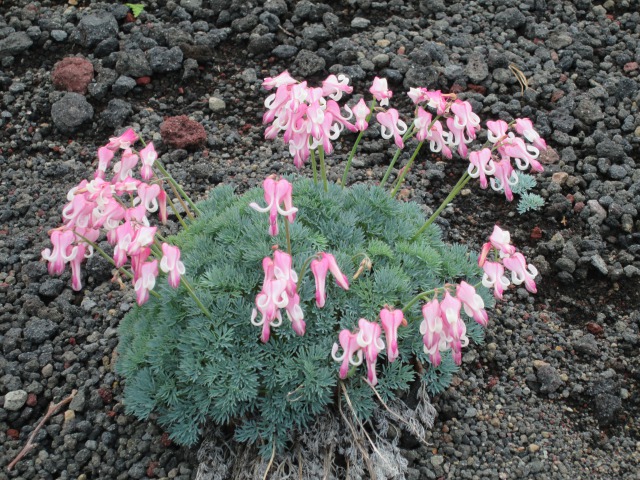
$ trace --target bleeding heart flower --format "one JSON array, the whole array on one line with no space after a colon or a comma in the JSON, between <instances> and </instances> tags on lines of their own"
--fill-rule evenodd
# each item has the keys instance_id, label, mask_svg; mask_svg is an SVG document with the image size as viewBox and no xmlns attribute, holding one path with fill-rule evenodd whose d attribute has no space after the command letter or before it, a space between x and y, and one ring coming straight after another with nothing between
<instances>
[{"instance_id":1,"label":"bleeding heart flower","mask_svg":"<svg viewBox=\"0 0 640 480\"><path fill-rule=\"evenodd\" d=\"M160 263L160 268L163 272L168 274L168 283L173 288L178 288L180 282L181 276L185 274L185 267L182 261L180 261L180 257L181 253L179 247L163 243L162 246L163 256Z\"/></svg>"},{"instance_id":2,"label":"bleeding heart flower","mask_svg":"<svg viewBox=\"0 0 640 480\"><path fill-rule=\"evenodd\" d=\"M144 263L141 268L140 278L135 282L134 289L136 293L136 299L139 306L147 302L149 298L149 292L154 288L157 275L158 275L158 260L154 260L150 262Z\"/></svg>"},{"instance_id":3,"label":"bleeding heart flower","mask_svg":"<svg viewBox=\"0 0 640 480\"><path fill-rule=\"evenodd\" d=\"M380 311L381 326L385 333L387 348L387 357L389 362L393 362L399 356L397 332L400 325L406 324L402 310L390 310L389 308L385 308Z\"/></svg>"},{"instance_id":4,"label":"bleeding heart flower","mask_svg":"<svg viewBox=\"0 0 640 480\"><path fill-rule=\"evenodd\" d=\"M389 139L393 136L395 144L398 148L403 149L404 147L404 142L402 136L407 130L407 126L405 122L399 119L399 112L395 109L389 109L385 112L381 112L376 115L377 120L381 126L381 134L384 139Z\"/></svg>"},{"instance_id":5,"label":"bleeding heart flower","mask_svg":"<svg viewBox=\"0 0 640 480\"><path fill-rule=\"evenodd\" d=\"M285 179L275 180L271 177L267 177L263 182L264 196L267 206L261 208L257 203L253 202L248 206L260 212L270 212L270 226L269 231L270 235L275 236L278 234L277 214L285 216L290 223L294 222L297 210L292 203L292 184ZM284 204L284 209L280 206Z\"/></svg>"},{"instance_id":6,"label":"bleeding heart flower","mask_svg":"<svg viewBox=\"0 0 640 480\"><path fill-rule=\"evenodd\" d=\"M484 302L473 286L464 281L463 281L456 287L456 296L462 303L466 314L471 317L479 324L486 327L488 323L488 315L484 307Z\"/></svg>"},{"instance_id":7,"label":"bleeding heart flower","mask_svg":"<svg viewBox=\"0 0 640 480\"><path fill-rule=\"evenodd\" d=\"M331 354L333 359L338 362L342 362L339 372L340 379L344 379L347 377L349 369L349 365L358 366L363 362L363 353L358 343L358 333L351 333L348 329L343 329L339 334L339 344L334 343ZM342 355L338 356L337 353L341 346L343 351Z\"/></svg>"},{"instance_id":8,"label":"bleeding heart flower","mask_svg":"<svg viewBox=\"0 0 640 480\"><path fill-rule=\"evenodd\" d=\"M374 387L377 383L376 366L378 354L384 350L384 343L381 338L381 328L378 323L370 322L363 318L359 319L359 331L356 339L359 347L364 351L364 355L367 363L367 381Z\"/></svg>"},{"instance_id":9,"label":"bleeding heart flower","mask_svg":"<svg viewBox=\"0 0 640 480\"><path fill-rule=\"evenodd\" d=\"M537 268L531 264L527 265L526 260L520 251L502 260L505 267L511 270L512 282L517 285L524 283L527 290L532 293L537 293L537 288L534 280L538 273Z\"/></svg>"},{"instance_id":10,"label":"bleeding heart flower","mask_svg":"<svg viewBox=\"0 0 640 480\"><path fill-rule=\"evenodd\" d=\"M349 290L349 284L348 279L341 271L333 255L322 252L319 254L321 258L312 260L310 267L315 279L316 289L316 303L319 308L323 308L326 300L326 293L325 289L327 272L330 270L338 285L345 290Z\"/></svg>"},{"instance_id":11,"label":"bleeding heart flower","mask_svg":"<svg viewBox=\"0 0 640 480\"><path fill-rule=\"evenodd\" d=\"M123 134L118 137L111 137L106 147L107 148L114 151L120 149L127 149L131 147L138 139L137 135L133 129L127 129Z\"/></svg>"},{"instance_id":12,"label":"bleeding heart flower","mask_svg":"<svg viewBox=\"0 0 640 480\"><path fill-rule=\"evenodd\" d=\"M388 106L389 100L393 94L388 88L387 79L382 79L378 77L375 77L372 85L369 90L376 100L379 102L380 106Z\"/></svg>"},{"instance_id":13,"label":"bleeding heart flower","mask_svg":"<svg viewBox=\"0 0 640 480\"><path fill-rule=\"evenodd\" d=\"M322 91L322 95L327 96L336 101L340 100L343 93L349 94L353 92L353 87L348 86L349 78L342 74L337 77L334 75L330 75L327 79L323 81Z\"/></svg>"}]
</instances>

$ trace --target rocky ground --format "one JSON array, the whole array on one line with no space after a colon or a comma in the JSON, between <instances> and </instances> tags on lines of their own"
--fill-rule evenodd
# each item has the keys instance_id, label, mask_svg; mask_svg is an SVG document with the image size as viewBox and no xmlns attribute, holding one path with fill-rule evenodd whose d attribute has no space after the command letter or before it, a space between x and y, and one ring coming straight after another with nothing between
<instances>
[{"instance_id":1,"label":"rocky ground","mask_svg":"<svg viewBox=\"0 0 640 480\"><path fill-rule=\"evenodd\" d=\"M514 232L514 239L542 273L538 295L514 289L492 314L486 345L471 347L452 388L433 400L440 415L425 449L406 440L407 478L603 478L640 479L640 366L638 330L640 326L640 112L640 6L637 0L580 0L384 1L354 0L319 3L278 0L192 0L148 2L136 20L126 6L117 2L4 0L0 5L0 340L0 478L41 479L196 478L196 453L175 447L153 422L139 422L123 413L121 379L113 373L118 321L134 302L132 292L110 282L111 268L96 257L85 266L86 289L73 293L68 276L49 278L39 252L48 245L47 231L58 225L67 190L94 171L96 148L129 125L160 146L165 163L187 191L200 198L216 183L232 183L242 190L259 183L268 172L293 172L290 160L281 145L263 141L261 79L287 69L296 76L318 81L330 73L347 73L361 92L376 75L387 77L397 96L412 85L454 91L470 100L483 119L529 116L551 147L536 189L547 201L542 211L521 216L497 194L473 188L446 210L442 223L449 239L478 247L496 221ZM434 208L466 165L422 154L401 195ZM355 162L349 182L379 180L393 149L372 134ZM51 403L67 396L75 388L79 392L68 408L53 416L35 438L40 445L10 472L5 469ZM159 128L165 117L185 115L195 122L186 140ZM343 153L329 159L331 179L342 174ZM523 93L508 65L515 64L529 81Z\"/></svg>"}]
</instances>

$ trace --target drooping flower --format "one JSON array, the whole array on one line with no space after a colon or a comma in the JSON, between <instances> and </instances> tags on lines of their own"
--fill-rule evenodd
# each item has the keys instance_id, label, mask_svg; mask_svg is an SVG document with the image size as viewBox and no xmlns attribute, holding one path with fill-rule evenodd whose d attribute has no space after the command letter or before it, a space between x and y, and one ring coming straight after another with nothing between
<instances>
[{"instance_id":1,"label":"drooping flower","mask_svg":"<svg viewBox=\"0 0 640 480\"><path fill-rule=\"evenodd\" d=\"M497 262L485 261L482 266L484 273L482 280L482 284L487 288L494 288L494 296L499 299L503 298L504 289L508 287L510 283L506 276L504 276L504 267L501 263Z\"/></svg>"},{"instance_id":2,"label":"drooping flower","mask_svg":"<svg viewBox=\"0 0 640 480\"><path fill-rule=\"evenodd\" d=\"M345 290L349 290L349 285L348 278L341 271L333 255L322 252L319 259L312 260L310 267L315 279L316 291L316 303L319 308L323 308L326 300L326 291L325 289L327 272L330 271L334 277L338 285Z\"/></svg>"},{"instance_id":3,"label":"drooping flower","mask_svg":"<svg viewBox=\"0 0 640 480\"><path fill-rule=\"evenodd\" d=\"M134 205L140 204L144 206L145 210L149 212L156 212L159 207L158 202L158 198L160 194L161 189L160 185L156 184L149 184L141 182L138 186L137 192L138 196L134 201Z\"/></svg>"},{"instance_id":4,"label":"drooping flower","mask_svg":"<svg viewBox=\"0 0 640 480\"><path fill-rule=\"evenodd\" d=\"M357 343L363 351L367 364L367 381L374 387L377 383L376 366L378 354L383 350L385 345L381 338L381 328L379 324L374 322L370 322L363 318L359 319L359 331L357 337Z\"/></svg>"},{"instance_id":5,"label":"drooping flower","mask_svg":"<svg viewBox=\"0 0 640 480\"><path fill-rule=\"evenodd\" d=\"M480 118L472 111L472 107L470 103L466 101L456 100L451 106L451 111L454 113L453 122L456 127L464 129L469 139L476 139L476 131L480 129Z\"/></svg>"},{"instance_id":6,"label":"drooping flower","mask_svg":"<svg viewBox=\"0 0 640 480\"><path fill-rule=\"evenodd\" d=\"M486 327L488 323L488 315L484 307L484 301L476 292L475 288L471 285L464 281L463 281L456 287L456 296L462 303L466 314L471 317L479 324Z\"/></svg>"},{"instance_id":7,"label":"drooping flower","mask_svg":"<svg viewBox=\"0 0 640 480\"><path fill-rule=\"evenodd\" d=\"M286 307L286 313L292 324L292 328L297 335L302 336L305 334L306 327L306 323L304 321L304 314L302 309L300 306L300 296L296 293L291 297L290 296L289 301Z\"/></svg>"},{"instance_id":8,"label":"drooping flower","mask_svg":"<svg viewBox=\"0 0 640 480\"><path fill-rule=\"evenodd\" d=\"M503 258L503 263L505 267L511 271L511 279L514 284L519 285L524 283L527 290L532 293L537 293L537 288L534 280L538 273L537 268L531 264L527 265L526 260L520 251L513 254L513 255Z\"/></svg>"},{"instance_id":9,"label":"drooping flower","mask_svg":"<svg viewBox=\"0 0 640 480\"><path fill-rule=\"evenodd\" d=\"M465 131L464 127L457 125L454 118L449 118L445 121L450 132L449 143L450 146L456 146L458 153L462 158L466 158L468 152L467 143L471 143L472 139L465 136Z\"/></svg>"},{"instance_id":10,"label":"drooping flower","mask_svg":"<svg viewBox=\"0 0 640 480\"><path fill-rule=\"evenodd\" d=\"M525 170L531 166L531 170L535 172L542 172L544 169L541 163L537 159L539 155L539 150L535 147L531 145L527 145L521 138L518 137L509 138L502 143L498 150L504 158L514 158L517 166L521 170Z\"/></svg>"},{"instance_id":11,"label":"drooping flower","mask_svg":"<svg viewBox=\"0 0 640 480\"><path fill-rule=\"evenodd\" d=\"M264 79L262 85L266 90L270 90L275 87L276 88L283 86L293 85L298 83L295 79L291 77L287 70L275 77L269 77Z\"/></svg>"},{"instance_id":12,"label":"drooping flower","mask_svg":"<svg viewBox=\"0 0 640 480\"><path fill-rule=\"evenodd\" d=\"M120 161L116 162L113 169L116 175L114 177L113 181L118 181L123 182L133 176L133 170L136 166L139 159L138 155L134 154L131 150L127 148L122 154Z\"/></svg>"},{"instance_id":13,"label":"drooping flower","mask_svg":"<svg viewBox=\"0 0 640 480\"><path fill-rule=\"evenodd\" d=\"M405 122L399 119L399 114L397 110L391 108L384 112L379 112L376 116L377 121L381 124L381 134L384 139L389 139L393 136L395 144L398 148L403 149L404 147L404 142L402 136L407 130L407 126Z\"/></svg>"},{"instance_id":14,"label":"drooping flower","mask_svg":"<svg viewBox=\"0 0 640 480\"><path fill-rule=\"evenodd\" d=\"M181 276L185 274L185 267L182 261L180 261L180 257L181 253L179 247L163 243L162 246L163 256L160 263L160 268L163 272L168 274L168 283L173 288L178 288L180 282Z\"/></svg>"},{"instance_id":15,"label":"drooping flower","mask_svg":"<svg viewBox=\"0 0 640 480\"><path fill-rule=\"evenodd\" d=\"M538 132L533 128L533 124L529 118L517 118L516 121L516 130L518 134L522 135L530 142L536 147L541 150L546 150L547 146L545 140L541 138Z\"/></svg>"},{"instance_id":16,"label":"drooping flower","mask_svg":"<svg viewBox=\"0 0 640 480\"><path fill-rule=\"evenodd\" d=\"M388 89L387 79L375 77L371 87L369 91L379 103L381 107L382 106L388 106L389 100L393 95L392 91Z\"/></svg>"},{"instance_id":17,"label":"drooping flower","mask_svg":"<svg viewBox=\"0 0 640 480\"><path fill-rule=\"evenodd\" d=\"M128 255L136 255L140 249L148 246L152 244L158 227L140 226L134 230L135 231L134 235L128 247L127 252Z\"/></svg>"},{"instance_id":18,"label":"drooping flower","mask_svg":"<svg viewBox=\"0 0 640 480\"><path fill-rule=\"evenodd\" d=\"M507 200L512 202L513 198L513 194L511 187L518 183L518 177L508 159L503 159L498 162L494 162L495 171L494 176L490 179L490 183L493 190L498 191L503 191Z\"/></svg>"},{"instance_id":19,"label":"drooping flower","mask_svg":"<svg viewBox=\"0 0 640 480\"><path fill-rule=\"evenodd\" d=\"M93 211L96 206L95 202L89 200L85 194L76 194L73 198L70 203L63 208L62 215L65 224L70 228L78 227L83 228L87 228L91 224Z\"/></svg>"},{"instance_id":20,"label":"drooping flower","mask_svg":"<svg viewBox=\"0 0 640 480\"><path fill-rule=\"evenodd\" d=\"M75 234L69 230L61 230L57 229L52 231L50 235L51 242L53 246L53 252L51 249L47 248L42 251L42 258L48 262L48 270L50 275L59 275L63 273L66 263L76 256L76 252L73 250L78 248L76 247L71 248L75 240Z\"/></svg>"},{"instance_id":21,"label":"drooping flower","mask_svg":"<svg viewBox=\"0 0 640 480\"><path fill-rule=\"evenodd\" d=\"M342 362L339 372L340 379L344 379L347 377L349 369L349 365L358 366L363 363L363 353L358 343L358 333L351 333L348 329L343 329L339 334L339 343L334 343L331 354L333 359L338 362ZM337 355L337 351L342 347L343 355Z\"/></svg>"},{"instance_id":22,"label":"drooping flower","mask_svg":"<svg viewBox=\"0 0 640 480\"><path fill-rule=\"evenodd\" d=\"M499 141L503 140L506 138L509 126L505 121L501 120L495 121L487 121L487 130L488 128L487 136L489 141L494 144Z\"/></svg>"},{"instance_id":23,"label":"drooping flower","mask_svg":"<svg viewBox=\"0 0 640 480\"><path fill-rule=\"evenodd\" d=\"M336 76L332 74L327 79L322 82L322 95L327 96L336 101L340 100L343 93L351 94L354 88L348 85L349 78L342 74L336 77Z\"/></svg>"},{"instance_id":24,"label":"drooping flower","mask_svg":"<svg viewBox=\"0 0 640 480\"><path fill-rule=\"evenodd\" d=\"M460 366L462 355L462 348L467 346L469 341L466 335L466 326L460 315L462 303L458 299L452 296L447 290L440 305L441 316L443 323L443 332L445 333L447 341L452 351L452 355L455 363Z\"/></svg>"},{"instance_id":25,"label":"drooping flower","mask_svg":"<svg viewBox=\"0 0 640 480\"><path fill-rule=\"evenodd\" d=\"M495 225L491 235L489 238L489 241L493 247L499 250L502 256L513 255L516 251L516 247L510 243L511 241L510 233L507 231L502 229L497 225Z\"/></svg>"},{"instance_id":26,"label":"drooping flower","mask_svg":"<svg viewBox=\"0 0 640 480\"><path fill-rule=\"evenodd\" d=\"M98 167L95 173L95 178L99 178L104 179L106 171L108 168L110 163L114 156L114 151L108 148L103 146L98 149Z\"/></svg>"},{"instance_id":27,"label":"drooping flower","mask_svg":"<svg viewBox=\"0 0 640 480\"><path fill-rule=\"evenodd\" d=\"M116 243L114 249L114 255L113 255L115 266L118 268L123 266L127 260L127 253L135 234L135 231L130 221L126 221L115 229L115 239Z\"/></svg>"},{"instance_id":28,"label":"drooping flower","mask_svg":"<svg viewBox=\"0 0 640 480\"><path fill-rule=\"evenodd\" d=\"M120 149L127 149L131 147L138 139L137 135L133 129L127 129L123 134L118 137L111 137L106 147L107 148L114 151Z\"/></svg>"},{"instance_id":29,"label":"drooping flower","mask_svg":"<svg viewBox=\"0 0 640 480\"><path fill-rule=\"evenodd\" d=\"M140 276L135 282L134 289L136 293L136 299L139 306L147 302L149 297L149 292L154 288L157 275L158 275L158 261L156 260L142 264L140 271L141 271Z\"/></svg>"},{"instance_id":30,"label":"drooping flower","mask_svg":"<svg viewBox=\"0 0 640 480\"><path fill-rule=\"evenodd\" d=\"M383 308L380 312L380 316L382 328L384 330L387 347L387 357L389 362L395 361L399 354L397 333L398 329L401 324L407 324L401 309L391 310L387 308Z\"/></svg>"},{"instance_id":31,"label":"drooping flower","mask_svg":"<svg viewBox=\"0 0 640 480\"><path fill-rule=\"evenodd\" d=\"M272 278L264 282L262 290L256 297L255 301L257 309L252 310L251 323L256 326L262 326L261 342L267 343L270 337L270 328L280 326L282 322L282 318L280 310L288 304L288 298L286 294L286 281L282 280L276 280ZM258 310L262 315L261 319L258 322L256 319Z\"/></svg>"},{"instance_id":32,"label":"drooping flower","mask_svg":"<svg viewBox=\"0 0 640 480\"><path fill-rule=\"evenodd\" d=\"M424 140L428 140L430 143L430 150L435 153L441 152L447 158L452 159L452 153L449 147L447 146L450 142L451 134L444 131L440 120L435 120L428 131L425 132ZM422 136L419 131L420 137L416 137L421 141ZM426 116L424 118L426 121Z\"/></svg>"},{"instance_id":33,"label":"drooping flower","mask_svg":"<svg viewBox=\"0 0 640 480\"><path fill-rule=\"evenodd\" d=\"M292 257L288 253L278 250L274 251L273 268L273 277L278 280L282 280L286 282L286 293L292 298L296 293L298 277L296 272L292 269Z\"/></svg>"},{"instance_id":34,"label":"drooping flower","mask_svg":"<svg viewBox=\"0 0 640 480\"><path fill-rule=\"evenodd\" d=\"M81 274L81 263L85 257L86 250L86 246L83 244L79 244L73 248L69 261L71 269L72 275L72 289L75 291L79 291L82 289Z\"/></svg>"},{"instance_id":35,"label":"drooping flower","mask_svg":"<svg viewBox=\"0 0 640 480\"><path fill-rule=\"evenodd\" d=\"M352 110L345 104L345 109L352 112L356 120L355 125L357 131L365 131L368 127L367 117L371 112L369 108L362 98Z\"/></svg>"},{"instance_id":36,"label":"drooping flower","mask_svg":"<svg viewBox=\"0 0 640 480\"><path fill-rule=\"evenodd\" d=\"M487 176L495 174L495 168L490 149L489 148L485 148L479 151L474 151L469 154L469 160L470 164L467 171L471 178L480 178L480 185L482 189L487 188L488 184Z\"/></svg>"},{"instance_id":37,"label":"drooping flower","mask_svg":"<svg viewBox=\"0 0 640 480\"><path fill-rule=\"evenodd\" d=\"M152 141L147 146L140 150L140 158L142 162L141 172L141 176L143 180L147 181L151 179L153 175L153 171L152 168L158 156Z\"/></svg>"},{"instance_id":38,"label":"drooping flower","mask_svg":"<svg viewBox=\"0 0 640 480\"><path fill-rule=\"evenodd\" d=\"M416 129L416 138L421 142L427 139L428 135L429 135L432 121L432 115L423 108L418 106L416 117L414 121L414 125Z\"/></svg>"},{"instance_id":39,"label":"drooping flower","mask_svg":"<svg viewBox=\"0 0 640 480\"><path fill-rule=\"evenodd\" d=\"M424 352L429 355L431 363L437 367L441 362L441 356L440 352L447 349L446 340L443 331L443 324L438 299L436 298L422 306L423 320L420 325L420 332L423 336Z\"/></svg>"},{"instance_id":40,"label":"drooping flower","mask_svg":"<svg viewBox=\"0 0 640 480\"><path fill-rule=\"evenodd\" d=\"M257 203L253 202L248 206L260 212L270 212L270 226L269 231L270 235L275 236L278 234L277 214L285 216L290 223L294 222L297 210L292 203L292 184L285 179L281 179L277 181L273 177L268 177L263 181L264 196L267 206L261 208ZM284 204L284 209L280 206Z\"/></svg>"}]
</instances>

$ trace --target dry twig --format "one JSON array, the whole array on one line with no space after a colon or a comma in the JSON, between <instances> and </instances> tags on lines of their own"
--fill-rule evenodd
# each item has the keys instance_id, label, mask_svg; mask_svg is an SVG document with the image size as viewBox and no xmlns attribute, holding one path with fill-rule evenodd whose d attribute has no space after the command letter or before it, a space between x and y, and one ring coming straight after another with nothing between
<instances>
[{"instance_id":1,"label":"dry twig","mask_svg":"<svg viewBox=\"0 0 640 480\"><path fill-rule=\"evenodd\" d=\"M529 88L528 81L525 75L524 74L515 64L511 63L510 65L509 63L509 68L512 72L520 84L521 88L521 94L525 94L523 93Z\"/></svg>"},{"instance_id":2,"label":"dry twig","mask_svg":"<svg viewBox=\"0 0 640 480\"><path fill-rule=\"evenodd\" d=\"M32 443L35 437L40 430L51 416L52 416L63 406L71 402L77 393L77 390L72 390L71 394L60 402L56 404L51 403L48 408L47 412L27 439L27 442L23 448L9 464L7 467L7 471L11 471L20 460L38 445L37 443Z\"/></svg>"}]
</instances>

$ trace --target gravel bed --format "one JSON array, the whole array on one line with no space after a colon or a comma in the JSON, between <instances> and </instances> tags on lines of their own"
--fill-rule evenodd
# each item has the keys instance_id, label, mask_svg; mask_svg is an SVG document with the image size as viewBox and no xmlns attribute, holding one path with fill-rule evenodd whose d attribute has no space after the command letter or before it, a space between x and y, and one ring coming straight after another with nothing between
<instances>
[{"instance_id":1,"label":"gravel bed","mask_svg":"<svg viewBox=\"0 0 640 480\"><path fill-rule=\"evenodd\" d=\"M542 211L520 215L496 193L472 188L446 210L440 222L449 240L478 246L496 222L513 231L514 241L543 273L537 296L514 288L491 314L486 344L469 348L453 386L433 400L439 415L426 447L403 437L409 479L640 478L640 338L640 6L637 0L408 1L347 0L324 3L278 0L211 0L149 1L136 20L125 5L116 2L15 0L4 3L0 12L0 440L0 479L91 479L196 478L196 452L176 447L154 422L141 422L123 413L121 379L114 372L118 323L135 301L132 291L111 282L111 266L96 256L85 265L83 292L72 292L69 273L51 278L39 254L48 244L47 230L58 226L67 190L94 172L96 148L130 125L155 142L171 173L197 198L219 183L232 183L240 192L260 183L266 174L295 171L284 147L263 140L261 79L287 68L293 75L319 81L329 73L346 73L361 92L376 75L387 77L396 96L391 100L409 110L401 92L415 85L455 92L469 100L483 120L529 116L550 146L536 190L547 200ZM434 209L466 167L460 159L446 162L429 154L421 154L400 195ZM389 143L369 133L348 182L378 181L394 151ZM66 397L75 388L79 392L68 408L53 416L36 437L39 446L9 472L4 468L20 449L50 404ZM159 128L165 118L184 115L195 122L181 139ZM329 160L330 179L337 180L350 142L346 141ZM509 66L514 64L529 81L524 92Z\"/></svg>"}]
</instances>

